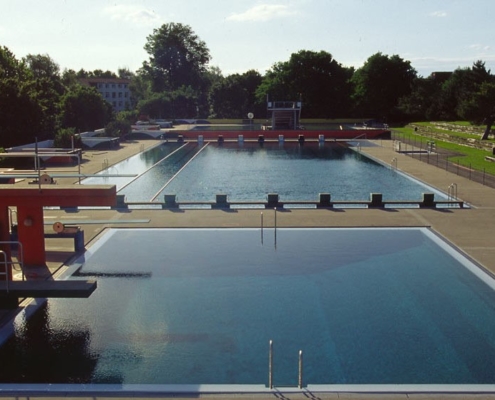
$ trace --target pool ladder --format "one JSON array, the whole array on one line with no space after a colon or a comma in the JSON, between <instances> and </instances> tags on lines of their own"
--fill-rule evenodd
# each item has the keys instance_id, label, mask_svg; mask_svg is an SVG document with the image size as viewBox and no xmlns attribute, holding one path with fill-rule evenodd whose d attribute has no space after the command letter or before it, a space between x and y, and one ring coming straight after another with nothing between
<instances>
[{"instance_id":1,"label":"pool ladder","mask_svg":"<svg viewBox=\"0 0 495 400\"><path fill-rule=\"evenodd\" d=\"M21 271L22 275L22 279L24 282L25 278L23 264L23 251L21 242L15 241L0 241L0 244L6 244L11 246L16 244L18 251L18 261L9 261L6 252L0 249L0 276L5 277L5 289L8 294L9 291L9 271L8 269L9 265L12 265L13 269L17 271ZM13 266L17 264L19 265L19 270Z\"/></svg>"},{"instance_id":2,"label":"pool ladder","mask_svg":"<svg viewBox=\"0 0 495 400\"><path fill-rule=\"evenodd\" d=\"M456 183L452 183L452 184L448 186L448 201L456 201L458 200L457 193L457 185Z\"/></svg>"},{"instance_id":3,"label":"pool ladder","mask_svg":"<svg viewBox=\"0 0 495 400\"><path fill-rule=\"evenodd\" d=\"M391 161L390 167L392 168L390 169L394 169L397 170L397 159L395 156Z\"/></svg>"},{"instance_id":4,"label":"pool ladder","mask_svg":"<svg viewBox=\"0 0 495 400\"><path fill-rule=\"evenodd\" d=\"M270 390L271 389L273 389L273 340L269 340L269 375L268 380ZM299 350L298 359L298 388L301 389L303 388L303 354L302 350Z\"/></svg>"}]
</instances>

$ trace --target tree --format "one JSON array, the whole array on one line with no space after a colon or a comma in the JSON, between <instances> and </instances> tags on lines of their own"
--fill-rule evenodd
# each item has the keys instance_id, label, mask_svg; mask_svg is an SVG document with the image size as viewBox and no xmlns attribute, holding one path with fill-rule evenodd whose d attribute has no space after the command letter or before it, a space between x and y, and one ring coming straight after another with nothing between
<instances>
[{"instance_id":1,"label":"tree","mask_svg":"<svg viewBox=\"0 0 495 400\"><path fill-rule=\"evenodd\" d=\"M0 47L0 146L6 148L16 145L33 142L42 128L43 114L42 108L37 100L37 95L35 82L32 74L23 61L19 61L9 49L5 47Z\"/></svg>"},{"instance_id":2,"label":"tree","mask_svg":"<svg viewBox=\"0 0 495 400\"><path fill-rule=\"evenodd\" d=\"M61 100L61 126L67 128L72 127L81 132L102 128L111 120L111 107L102 97L95 88L77 85L65 94Z\"/></svg>"},{"instance_id":3,"label":"tree","mask_svg":"<svg viewBox=\"0 0 495 400\"><path fill-rule=\"evenodd\" d=\"M218 118L245 118L248 113L252 111L255 115L259 115L265 110L265 104L262 105L262 109L256 102L256 90L261 83L263 77L256 71L250 70L243 74L234 74L216 82L212 87L210 98L213 115Z\"/></svg>"},{"instance_id":4,"label":"tree","mask_svg":"<svg viewBox=\"0 0 495 400\"><path fill-rule=\"evenodd\" d=\"M146 115L152 118L170 118L172 115L172 101L170 97L167 93L153 93L151 96L138 102L137 108L138 108L139 115Z\"/></svg>"},{"instance_id":5,"label":"tree","mask_svg":"<svg viewBox=\"0 0 495 400\"><path fill-rule=\"evenodd\" d=\"M409 61L405 61L397 55L390 56L390 57L379 52L369 57L365 63L361 68L357 69L352 78L354 89L353 99L355 103L357 113L362 116L385 118L392 117L396 113L400 98L411 93L413 83L417 73L411 65Z\"/></svg>"},{"instance_id":6,"label":"tree","mask_svg":"<svg viewBox=\"0 0 495 400\"><path fill-rule=\"evenodd\" d=\"M62 128L57 131L54 138L54 147L59 148L72 148L73 144L75 148L82 148L82 140L80 136L81 135L77 135L74 128Z\"/></svg>"},{"instance_id":7,"label":"tree","mask_svg":"<svg viewBox=\"0 0 495 400\"><path fill-rule=\"evenodd\" d=\"M342 116L350 113L350 103L351 87L349 81L354 70L345 68L334 59L330 53L323 51L318 52L303 50L291 55L289 61L276 63L266 74L256 92L258 103L264 103L268 95L271 100L303 100L304 117L319 117Z\"/></svg>"},{"instance_id":8,"label":"tree","mask_svg":"<svg viewBox=\"0 0 495 400\"><path fill-rule=\"evenodd\" d=\"M60 74L59 66L47 55L35 55L29 54L24 59L25 64L31 72L34 80L34 88L36 92L36 98L43 114L42 125L40 128L39 138L53 138L57 127L58 106L61 97L65 91Z\"/></svg>"},{"instance_id":9,"label":"tree","mask_svg":"<svg viewBox=\"0 0 495 400\"><path fill-rule=\"evenodd\" d=\"M427 78L417 77L413 82L411 94L401 97L399 100L398 107L408 120L414 120L416 121L442 119L439 109L439 100L442 86L433 75Z\"/></svg>"},{"instance_id":10,"label":"tree","mask_svg":"<svg viewBox=\"0 0 495 400\"><path fill-rule=\"evenodd\" d=\"M202 79L203 74L206 72L206 66L210 60L210 56L209 51L206 45L192 30L189 26L178 23L169 23L162 25L159 29L155 29L152 34L147 37L147 42L144 48L150 56L149 61L143 63L143 69L148 75L152 84L152 91L159 92L165 90L169 90L173 91L184 86L190 86L193 88L197 88Z\"/></svg>"},{"instance_id":11,"label":"tree","mask_svg":"<svg viewBox=\"0 0 495 400\"><path fill-rule=\"evenodd\" d=\"M117 137L121 138L132 132L132 128L130 123L123 120L116 120L109 122L105 127L105 135L111 137Z\"/></svg>"}]
</instances>

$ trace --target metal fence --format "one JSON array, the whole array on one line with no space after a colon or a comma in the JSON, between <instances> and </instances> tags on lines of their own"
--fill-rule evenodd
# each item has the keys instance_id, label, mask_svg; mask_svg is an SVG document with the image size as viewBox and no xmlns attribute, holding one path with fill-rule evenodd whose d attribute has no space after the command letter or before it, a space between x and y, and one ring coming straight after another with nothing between
<instances>
[{"instance_id":1,"label":"metal fence","mask_svg":"<svg viewBox=\"0 0 495 400\"><path fill-rule=\"evenodd\" d=\"M485 172L485 168L481 171L472 168L470 163L463 164L459 159L454 162L448 159L457 156L461 156L463 154L440 148L436 148L434 141L430 140L426 138L418 139L407 137L403 134L396 132L392 132L391 138L400 143L400 149L401 153L423 162L433 165L444 170L490 187L495 188L495 176Z\"/></svg>"}]
</instances>

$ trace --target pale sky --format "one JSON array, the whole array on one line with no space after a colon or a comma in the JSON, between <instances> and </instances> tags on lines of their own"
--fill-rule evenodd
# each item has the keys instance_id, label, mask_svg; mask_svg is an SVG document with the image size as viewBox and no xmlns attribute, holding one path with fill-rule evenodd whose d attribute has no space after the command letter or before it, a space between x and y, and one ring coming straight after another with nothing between
<instances>
[{"instance_id":1,"label":"pale sky","mask_svg":"<svg viewBox=\"0 0 495 400\"><path fill-rule=\"evenodd\" d=\"M372 55L379 52L390 56L396 54L410 62L420 75L425 77L434 71L452 71L459 67L470 67L475 61L482 60L495 75L495 0L113 0L0 0L0 45L8 47L19 59L28 54L47 54L62 68L93 70L98 69L115 71L123 67L136 71L149 56L143 49L148 35L165 23L173 22L189 25L210 50L211 58L210 65L219 67L225 75L254 69L262 74L276 62L287 61L291 54L300 50L325 51L331 53L335 60L345 66L359 67Z\"/></svg>"}]
</instances>

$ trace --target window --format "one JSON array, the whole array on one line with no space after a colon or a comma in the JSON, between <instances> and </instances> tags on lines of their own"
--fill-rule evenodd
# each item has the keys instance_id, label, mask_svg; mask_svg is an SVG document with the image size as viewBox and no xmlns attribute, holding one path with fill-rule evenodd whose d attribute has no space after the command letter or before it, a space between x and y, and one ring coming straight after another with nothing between
<instances>
[{"instance_id":1,"label":"window","mask_svg":"<svg viewBox=\"0 0 495 400\"><path fill-rule=\"evenodd\" d=\"M116 98L116 92L112 92L112 98Z\"/></svg>"}]
</instances>

